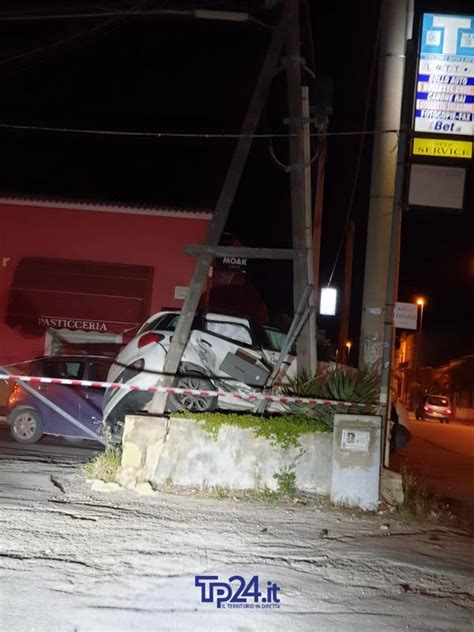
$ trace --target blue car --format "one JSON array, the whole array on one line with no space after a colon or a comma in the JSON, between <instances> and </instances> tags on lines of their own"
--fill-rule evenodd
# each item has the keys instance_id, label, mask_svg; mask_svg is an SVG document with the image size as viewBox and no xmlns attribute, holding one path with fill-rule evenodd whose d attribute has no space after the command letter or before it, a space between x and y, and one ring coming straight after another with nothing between
<instances>
[{"instance_id":1,"label":"blue car","mask_svg":"<svg viewBox=\"0 0 474 632\"><path fill-rule=\"evenodd\" d=\"M8 413L7 418L13 438L19 443L28 444L36 443L44 434L74 439L93 439L84 430L64 418L19 385L15 383L8 397ZM62 409L83 425L100 435L102 434L102 400L106 389L45 383L33 384L29 385ZM27 371L29 375L45 377L98 381L105 381L112 359L100 356L76 356L69 355L45 357L32 362Z\"/></svg>"}]
</instances>

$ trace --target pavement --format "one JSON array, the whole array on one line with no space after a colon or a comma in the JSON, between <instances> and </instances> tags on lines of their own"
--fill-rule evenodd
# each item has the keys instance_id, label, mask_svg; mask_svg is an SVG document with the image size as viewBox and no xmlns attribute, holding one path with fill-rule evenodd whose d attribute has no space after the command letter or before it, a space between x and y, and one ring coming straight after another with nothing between
<instances>
[{"instance_id":1,"label":"pavement","mask_svg":"<svg viewBox=\"0 0 474 632\"><path fill-rule=\"evenodd\" d=\"M181 630L234 630L350 632L357 628L372 632L399 630L460 631L473 630L474 602L474 540L468 531L435 523L420 523L387 510L374 513L337 509L317 497L305 496L295 501L273 504L237 496L223 498L194 490L163 489L146 498L125 490L103 493L94 491L82 472L82 464L95 454L97 445L87 442L73 443L49 437L30 447L13 442L6 427L0 425L0 631L23 632L101 632ZM458 500L465 507L474 507L472 456L473 427L463 424L440 425L434 422L418 422L409 417L413 439L410 445L392 460L392 467L408 466L428 488ZM248 581L258 575L261 591L270 582L279 586L280 607L241 608L201 602L201 590L195 586L195 575L216 575L221 583L238 574Z\"/></svg>"},{"instance_id":2,"label":"pavement","mask_svg":"<svg viewBox=\"0 0 474 632\"><path fill-rule=\"evenodd\" d=\"M474 424L452 420L450 424L442 424L436 421L417 421L411 412L409 418L409 427L412 435L412 439L408 446L390 459L390 468L399 471L406 469L415 475L419 483L436 494L450 500L474 526Z\"/></svg>"},{"instance_id":3,"label":"pavement","mask_svg":"<svg viewBox=\"0 0 474 632\"><path fill-rule=\"evenodd\" d=\"M336 509L314 496L276 505L238 497L222 498L191 490L165 490L146 497L124 490L107 493L93 492L80 467L91 449L54 443L38 453L4 454L0 461L0 630L15 632L101 632L183 630L229 630L350 632L358 628L371 632L403 630L456 631L472 630L474 607L473 539L464 531L435 524L424 525L397 518L393 512L371 513ZM220 583L237 574L247 581L258 575L261 588L276 582L280 589L278 608L241 608L204 603L195 582L196 574L218 576Z\"/></svg>"}]
</instances>

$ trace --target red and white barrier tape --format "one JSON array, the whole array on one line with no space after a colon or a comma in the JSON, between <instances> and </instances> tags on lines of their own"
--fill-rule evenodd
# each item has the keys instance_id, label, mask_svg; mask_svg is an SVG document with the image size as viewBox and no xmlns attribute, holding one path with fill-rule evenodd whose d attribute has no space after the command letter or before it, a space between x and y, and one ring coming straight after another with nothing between
<instances>
[{"instance_id":1,"label":"red and white barrier tape","mask_svg":"<svg viewBox=\"0 0 474 632\"><path fill-rule=\"evenodd\" d=\"M150 387L142 387L121 383L105 382L60 378L53 378L33 376L15 375L0 375L0 380L16 382L25 382L33 384L43 383L48 384L95 388L112 389L132 391L142 391L152 393L160 392L169 394L173 393L206 397L224 397L224 396L247 401L256 401L263 400L267 402L282 403L297 403L313 405L319 404L328 405L361 406L361 402L351 402L336 400L329 400L314 398L304 398L293 396L265 395L263 393L253 392L246 394L234 392L218 391L156 386Z\"/></svg>"}]
</instances>

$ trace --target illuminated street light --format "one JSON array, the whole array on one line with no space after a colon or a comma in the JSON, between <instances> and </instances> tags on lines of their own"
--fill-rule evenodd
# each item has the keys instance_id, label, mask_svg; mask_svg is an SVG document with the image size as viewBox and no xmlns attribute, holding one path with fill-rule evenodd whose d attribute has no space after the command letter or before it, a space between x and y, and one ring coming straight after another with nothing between
<instances>
[{"instance_id":1,"label":"illuminated street light","mask_svg":"<svg viewBox=\"0 0 474 632\"><path fill-rule=\"evenodd\" d=\"M350 361L350 354L352 346L352 342L351 341L347 341L345 344L347 351L347 361L348 365Z\"/></svg>"},{"instance_id":2,"label":"illuminated street light","mask_svg":"<svg viewBox=\"0 0 474 632\"><path fill-rule=\"evenodd\" d=\"M421 307L420 318L420 323L419 328L421 331L423 319L424 307L426 303L426 299L423 297L418 297L416 300L416 304Z\"/></svg>"},{"instance_id":3,"label":"illuminated street light","mask_svg":"<svg viewBox=\"0 0 474 632\"><path fill-rule=\"evenodd\" d=\"M417 370L419 369L421 352L422 340L422 327L423 321L424 307L426 303L426 299L423 297L417 297L416 301L416 305L420 307L420 318L418 330L416 333L415 364L415 369Z\"/></svg>"}]
</instances>

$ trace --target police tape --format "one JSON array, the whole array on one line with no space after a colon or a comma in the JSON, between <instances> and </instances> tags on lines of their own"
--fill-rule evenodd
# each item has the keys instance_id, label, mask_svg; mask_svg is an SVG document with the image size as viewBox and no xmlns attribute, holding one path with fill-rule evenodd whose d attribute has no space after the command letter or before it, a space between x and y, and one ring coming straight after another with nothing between
<instances>
[{"instance_id":1,"label":"police tape","mask_svg":"<svg viewBox=\"0 0 474 632\"><path fill-rule=\"evenodd\" d=\"M352 402L314 398L305 398L294 396L272 395L256 392L243 393L218 390L195 389L159 386L144 387L118 382L106 382L61 378L52 378L35 376L15 375L0 375L0 380L11 382L23 382L34 384L40 383L58 385L132 391L141 391L151 393L159 393L221 398L226 397L252 402L261 401L284 404L289 403L315 405L325 405L353 407L367 406L360 402Z\"/></svg>"}]
</instances>

